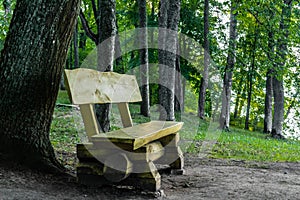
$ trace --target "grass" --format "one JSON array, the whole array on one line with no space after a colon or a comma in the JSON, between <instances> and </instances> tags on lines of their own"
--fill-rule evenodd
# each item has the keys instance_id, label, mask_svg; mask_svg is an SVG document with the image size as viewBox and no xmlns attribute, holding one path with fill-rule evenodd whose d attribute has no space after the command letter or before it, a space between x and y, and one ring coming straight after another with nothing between
<instances>
[{"instance_id":1,"label":"grass","mask_svg":"<svg viewBox=\"0 0 300 200\"><path fill-rule=\"evenodd\" d=\"M267 135L261 133L248 131L241 129L231 127L231 132L223 132L216 129L217 125L218 124L210 123L204 120L200 120L194 114L184 114L180 117L185 123L182 130L180 132L182 142L181 146L184 152L192 153L196 154L204 150L205 144L212 144L211 149L208 148L207 156L214 158L218 158L244 160L260 161L267 162L300 162L300 141L292 140L280 140L274 139ZM50 139L59 156L63 154L70 153L75 154L76 148L75 149L76 143L80 143L84 138L84 129L81 117L78 109L71 107L56 107L51 128ZM149 121L151 118L146 118L138 114L138 105L131 105L130 109L132 114L134 123L141 123ZM120 118L116 107L113 107L112 111L111 120L113 130L121 128ZM57 102L61 104L68 104L70 103L66 92L60 91ZM157 114L154 108L151 119L157 119Z\"/></svg>"},{"instance_id":2,"label":"grass","mask_svg":"<svg viewBox=\"0 0 300 200\"><path fill-rule=\"evenodd\" d=\"M282 140L274 139L265 134L237 129L232 128L232 132L222 132L219 139L218 138L218 143L214 147L211 156L217 158L228 158L244 160L251 160L269 162L295 162L300 161L300 154L298 153L300 150L300 142L293 140Z\"/></svg>"}]
</instances>

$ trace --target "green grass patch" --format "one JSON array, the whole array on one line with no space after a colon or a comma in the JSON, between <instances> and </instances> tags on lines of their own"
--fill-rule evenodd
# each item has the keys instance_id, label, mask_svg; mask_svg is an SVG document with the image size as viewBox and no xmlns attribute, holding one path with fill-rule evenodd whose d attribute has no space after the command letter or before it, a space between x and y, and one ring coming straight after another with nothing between
<instances>
[{"instance_id":1,"label":"green grass patch","mask_svg":"<svg viewBox=\"0 0 300 200\"><path fill-rule=\"evenodd\" d=\"M192 113L187 113L180 116L181 120L185 123L180 133L182 143L181 146L184 152L193 153L198 153L202 151L205 144L213 144L207 155L214 158L261 161L268 162L282 162L286 161L291 162L296 162L300 161L300 141L292 140L280 140L274 139L267 135L262 133L247 131L240 129L231 127L231 132L223 132L215 128L219 125L203 120L201 120ZM84 133L84 128L79 110L77 108L67 107L56 107L51 128L50 139L55 149L59 152L76 152L76 144L82 142ZM133 103L130 107L134 124L144 123L158 118L157 109L153 107L151 118L143 116L139 114L139 105ZM117 107L113 105L111 119L112 130L122 128L121 121ZM62 104L70 104L66 91L60 91L58 96L57 103Z\"/></svg>"},{"instance_id":2,"label":"green grass patch","mask_svg":"<svg viewBox=\"0 0 300 200\"><path fill-rule=\"evenodd\" d=\"M76 117L74 117L74 113L73 108L69 108L62 107L58 108L55 108L54 114L51 126L50 137L51 142L55 149L59 151L65 151L69 152L71 151L75 152L75 144L80 142L79 132L81 128L78 127L78 122L75 121Z\"/></svg>"},{"instance_id":3,"label":"green grass patch","mask_svg":"<svg viewBox=\"0 0 300 200\"><path fill-rule=\"evenodd\" d=\"M71 103L68 95L67 91L63 90L65 91L60 90L58 94L58 96L56 102L58 104L69 104Z\"/></svg>"},{"instance_id":4,"label":"green grass patch","mask_svg":"<svg viewBox=\"0 0 300 200\"><path fill-rule=\"evenodd\" d=\"M214 147L212 153L211 151L211 156L217 158L226 158L246 160L250 160L270 162L282 162L286 161L291 162L295 162L300 161L300 154L298 153L300 150L300 142L293 140L280 140L271 138L267 135L260 133L247 131L240 129L235 129L233 127L231 132L223 132L218 139L217 143Z\"/></svg>"}]
</instances>

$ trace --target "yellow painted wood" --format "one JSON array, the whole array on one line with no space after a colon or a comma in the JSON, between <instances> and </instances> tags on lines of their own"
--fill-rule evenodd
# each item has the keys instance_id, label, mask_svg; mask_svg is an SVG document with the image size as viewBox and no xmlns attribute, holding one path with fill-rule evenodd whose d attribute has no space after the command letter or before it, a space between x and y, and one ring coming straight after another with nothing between
<instances>
[{"instance_id":1,"label":"yellow painted wood","mask_svg":"<svg viewBox=\"0 0 300 200\"><path fill-rule=\"evenodd\" d=\"M83 162L85 163L80 162L80 164L79 162L76 168L77 172L77 173L82 174L90 174L99 175L103 175L103 171L104 165L100 163L92 162Z\"/></svg>"},{"instance_id":2,"label":"yellow painted wood","mask_svg":"<svg viewBox=\"0 0 300 200\"><path fill-rule=\"evenodd\" d=\"M82 68L71 70L65 70L65 74L67 79L67 85L70 91L72 102L75 104L85 104L108 103L133 102L137 102L142 100L137 82L135 76L131 75L124 74L120 74L113 72L101 72L94 70Z\"/></svg>"},{"instance_id":3,"label":"yellow painted wood","mask_svg":"<svg viewBox=\"0 0 300 200\"><path fill-rule=\"evenodd\" d=\"M80 106L80 111L83 119L84 125L87 135L89 139L94 135L96 135L100 133L100 128L97 120L96 117L94 106L93 104L83 104L81 105Z\"/></svg>"},{"instance_id":4,"label":"yellow painted wood","mask_svg":"<svg viewBox=\"0 0 300 200\"><path fill-rule=\"evenodd\" d=\"M148 161L146 162L154 161L160 158L164 155L164 149L161 143L157 141L156 142L152 142L138 149L127 153L128 158L133 162L138 161Z\"/></svg>"},{"instance_id":5,"label":"yellow painted wood","mask_svg":"<svg viewBox=\"0 0 300 200\"><path fill-rule=\"evenodd\" d=\"M132 127L125 128L107 133L106 134L102 134L96 135L91 137L91 141L94 143L97 142L106 141L108 140L114 143L126 143L132 145L133 150L137 149L151 142L159 139L168 135L173 134L177 132L182 128L183 122L156 121L152 121L147 123L137 125Z\"/></svg>"},{"instance_id":6,"label":"yellow painted wood","mask_svg":"<svg viewBox=\"0 0 300 200\"><path fill-rule=\"evenodd\" d=\"M125 153L116 153L107 157L104 163L105 165L103 170L104 176L106 179L112 182L119 182L122 180L123 180L129 176L133 169L133 165L131 161L128 158Z\"/></svg>"},{"instance_id":7,"label":"yellow painted wood","mask_svg":"<svg viewBox=\"0 0 300 200\"><path fill-rule=\"evenodd\" d=\"M132 119L130 114L129 107L128 103L118 103L118 107L120 114L122 122L124 128L128 127L132 127L133 126Z\"/></svg>"}]
</instances>

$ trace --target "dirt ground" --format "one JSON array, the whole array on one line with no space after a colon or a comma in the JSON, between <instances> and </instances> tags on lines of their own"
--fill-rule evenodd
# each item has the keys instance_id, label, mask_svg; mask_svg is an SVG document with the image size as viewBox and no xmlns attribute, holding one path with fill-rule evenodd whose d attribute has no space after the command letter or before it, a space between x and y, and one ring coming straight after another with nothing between
<instances>
[{"instance_id":1,"label":"dirt ground","mask_svg":"<svg viewBox=\"0 0 300 200\"><path fill-rule=\"evenodd\" d=\"M39 173L25 169L13 164L4 164L0 162L0 200L17 199L17 200L30 199L70 199L74 200L85 199L97 199L101 200L110 199L176 199L184 200L189 199L290 199L300 199L300 163L262 163L215 159L201 159L191 155L185 155L185 175L162 175L162 189L164 193L163 197L155 197L153 193L147 193L136 189L121 187L88 187L76 184L76 179L74 174L63 176L52 175Z\"/></svg>"}]
</instances>

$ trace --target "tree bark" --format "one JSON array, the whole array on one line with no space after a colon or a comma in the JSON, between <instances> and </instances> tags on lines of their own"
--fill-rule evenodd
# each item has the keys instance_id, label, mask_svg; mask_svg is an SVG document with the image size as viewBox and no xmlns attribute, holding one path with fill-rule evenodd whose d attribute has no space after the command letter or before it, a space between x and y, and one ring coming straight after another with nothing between
<instances>
[{"instance_id":1,"label":"tree bark","mask_svg":"<svg viewBox=\"0 0 300 200\"><path fill-rule=\"evenodd\" d=\"M240 100L241 102L241 96L243 93L243 85L244 79L241 79L239 83L239 88L237 94L237 96L235 102L234 115L234 119L236 119L241 116L238 115L239 108L241 105Z\"/></svg>"},{"instance_id":2,"label":"tree bark","mask_svg":"<svg viewBox=\"0 0 300 200\"><path fill-rule=\"evenodd\" d=\"M284 4L282 10L282 14L280 24L280 29L283 33L283 37L280 37L277 42L278 46L278 50L277 55L279 56L280 60L279 65L278 63L275 67L274 72L273 83L274 105L274 115L271 134L273 138L284 138L282 131L284 119L284 97L283 74L283 70L285 66L285 62L287 51L288 51L287 46L287 42L289 35L289 23L291 15L292 5L292 0L284 0Z\"/></svg>"},{"instance_id":3,"label":"tree bark","mask_svg":"<svg viewBox=\"0 0 300 200\"><path fill-rule=\"evenodd\" d=\"M17 1L10 27L0 59L0 78L1 82L0 87L1 92L0 97L0 151L8 156L13 160L40 170L53 170L62 169L61 164L56 160L53 148L51 145L49 138L50 127L56 99L59 87L59 83L67 55L67 51L72 37L79 8L80 0L24 0L22 1Z\"/></svg>"},{"instance_id":4,"label":"tree bark","mask_svg":"<svg viewBox=\"0 0 300 200\"><path fill-rule=\"evenodd\" d=\"M183 88L180 64L180 55L179 53L176 57L176 64L175 81L175 98L174 107L175 105L174 111L180 113L184 112L183 111Z\"/></svg>"},{"instance_id":5,"label":"tree bark","mask_svg":"<svg viewBox=\"0 0 300 200\"><path fill-rule=\"evenodd\" d=\"M274 46L275 48L274 34L273 32L270 28L268 31L268 46L267 55L270 65L266 74L266 90L265 99L264 118L264 128L263 132L266 133L271 133L272 129L272 116L273 88L273 81L272 81L274 73L273 69L274 67ZM271 3L271 7L269 11L270 20L274 19L274 5L273 7Z\"/></svg>"},{"instance_id":6,"label":"tree bark","mask_svg":"<svg viewBox=\"0 0 300 200\"><path fill-rule=\"evenodd\" d=\"M204 67L201 81L199 93L198 108L198 117L201 117L199 118L204 119L205 117L205 105L206 91L208 84L208 79L209 61L210 63L209 58L210 53L209 46L209 0L205 0L204 11L204 56Z\"/></svg>"},{"instance_id":7,"label":"tree bark","mask_svg":"<svg viewBox=\"0 0 300 200\"><path fill-rule=\"evenodd\" d=\"M248 90L247 107L246 111L245 128L247 130L249 130L249 126L250 114L251 103L253 87L253 76L255 68L255 60L256 46L258 34L258 30L256 26L255 33L255 37L252 48L252 57L250 73L248 71L248 75L249 79L248 78L249 86Z\"/></svg>"},{"instance_id":8,"label":"tree bark","mask_svg":"<svg viewBox=\"0 0 300 200\"><path fill-rule=\"evenodd\" d=\"M142 30L139 33L139 38L140 46L141 48L139 52L140 58L140 67L141 87L141 91L142 101L140 109L142 115L146 116L144 117L149 117L150 115L150 110L149 89L149 71L148 50L148 36L146 28L147 26L147 13L146 0L139 0L139 16L140 14L139 22L140 22L139 26Z\"/></svg>"},{"instance_id":9,"label":"tree bark","mask_svg":"<svg viewBox=\"0 0 300 200\"><path fill-rule=\"evenodd\" d=\"M99 43L97 47L98 55L98 70L105 72L109 71L113 71L113 66L115 51L115 39L116 31L116 16L115 14L116 4L115 0L99 0L98 9L100 12L100 23L98 27ZM109 116L111 105L109 104L100 104L96 106L96 113L99 124L103 132L108 132L110 129L110 121Z\"/></svg>"},{"instance_id":10,"label":"tree bark","mask_svg":"<svg viewBox=\"0 0 300 200\"><path fill-rule=\"evenodd\" d=\"M229 130L230 116L230 102L231 98L232 78L232 73L234 68L235 62L235 55L237 31L236 30L237 22L236 18L237 14L235 12L236 8L236 4L235 1L231 1L230 25L230 30L229 47L227 61L223 82L222 103L221 113L219 122L220 128L221 129L225 130Z\"/></svg>"},{"instance_id":11,"label":"tree bark","mask_svg":"<svg viewBox=\"0 0 300 200\"><path fill-rule=\"evenodd\" d=\"M160 111L160 120L175 121L174 104L175 80L176 59L177 43L177 35L173 32L177 32L180 13L180 0L168 1L170 0L161 0L160 4L159 25L159 62L160 66L159 73L160 80L159 95L159 101L162 108ZM165 28L174 31L167 34ZM164 52L164 49L169 50Z\"/></svg>"},{"instance_id":12,"label":"tree bark","mask_svg":"<svg viewBox=\"0 0 300 200\"><path fill-rule=\"evenodd\" d=\"M76 22L75 30L73 34L73 38L74 52L74 68L79 68L79 57L78 42L78 23Z\"/></svg>"},{"instance_id":13,"label":"tree bark","mask_svg":"<svg viewBox=\"0 0 300 200\"><path fill-rule=\"evenodd\" d=\"M266 133L271 133L272 125L272 103L273 91L272 76L273 72L271 68L270 70L268 70L266 77L266 88L265 101L264 118L264 128L263 132Z\"/></svg>"}]
</instances>

